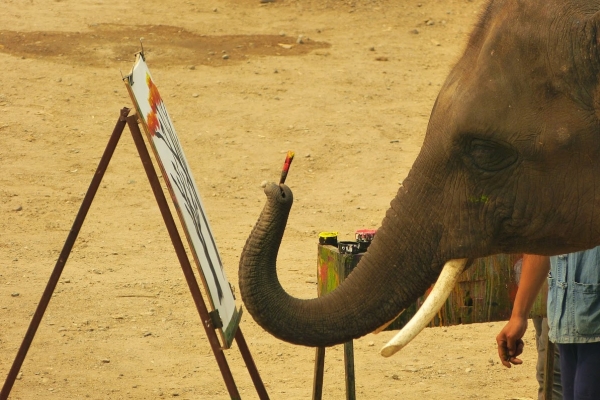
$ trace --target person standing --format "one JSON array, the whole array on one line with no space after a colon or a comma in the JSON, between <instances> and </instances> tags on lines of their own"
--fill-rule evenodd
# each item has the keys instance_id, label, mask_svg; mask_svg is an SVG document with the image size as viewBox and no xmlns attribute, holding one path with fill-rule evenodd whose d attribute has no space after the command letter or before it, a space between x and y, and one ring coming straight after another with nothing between
<instances>
[{"instance_id":1,"label":"person standing","mask_svg":"<svg viewBox=\"0 0 600 400\"><path fill-rule=\"evenodd\" d=\"M523 363L518 357L522 353L524 345L522 338L527 328L528 315L544 280L548 278L548 313L549 339L559 347L562 391L564 400L600 400L600 246L592 249L553 257L530 255L524 255L523 264L519 287L510 319L496 338L499 356L503 365L509 368Z\"/></svg>"}]
</instances>

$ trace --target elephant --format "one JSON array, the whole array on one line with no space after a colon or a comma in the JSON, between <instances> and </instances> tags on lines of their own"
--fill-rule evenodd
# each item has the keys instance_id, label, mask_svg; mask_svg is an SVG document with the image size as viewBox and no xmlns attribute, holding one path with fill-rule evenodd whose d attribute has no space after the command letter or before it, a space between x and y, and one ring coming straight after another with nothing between
<instances>
[{"instance_id":1,"label":"elephant","mask_svg":"<svg viewBox=\"0 0 600 400\"><path fill-rule=\"evenodd\" d=\"M276 258L293 201L293 194L287 185L271 183L264 188L267 201L242 251L239 268L239 288L245 307L259 325L279 339L305 346L330 346L363 336L393 319L437 280L428 305L381 352L387 357L397 351L424 327L446 299L458 276L476 258L501 253L521 253L552 255L592 248L600 243L600 1L554 0L489 0L468 39L463 54L449 73L433 106L422 148L386 213L372 243L358 265L343 283L331 293L315 299L297 299L286 293L277 279Z\"/></svg>"}]
</instances>

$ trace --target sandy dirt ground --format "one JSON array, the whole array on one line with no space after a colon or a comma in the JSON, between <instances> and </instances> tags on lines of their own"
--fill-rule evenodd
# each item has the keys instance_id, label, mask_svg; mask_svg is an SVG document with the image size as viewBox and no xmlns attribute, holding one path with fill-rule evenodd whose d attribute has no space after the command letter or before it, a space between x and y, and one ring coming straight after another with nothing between
<instances>
[{"instance_id":1,"label":"sandy dirt ground","mask_svg":"<svg viewBox=\"0 0 600 400\"><path fill-rule=\"evenodd\" d=\"M149 67L173 118L211 220L229 280L236 287L238 261L244 243L264 203L261 181L278 179L287 149L297 154L287 181L297 197L279 257L281 282L292 295L306 298L316 296L316 244L319 231L338 230L341 238L351 239L356 228L376 228L420 149L431 109L443 80L463 50L467 36L482 7L482 0L334 0L310 1L282 0L261 4L259 0L140 1L0 0L0 347L0 382L5 378L71 226L122 107L131 105L119 71L129 72L142 36ZM224 399L228 396L129 133L125 131L11 394L12 399ZM536 397L535 358L532 328L526 335L525 365L507 370L498 364L494 339L503 322L426 329L407 349L387 360L377 353L393 332L369 335L355 342L357 395L358 399L524 399ZM309 399L312 391L314 350L284 343L263 332L245 312L241 327L272 399ZM342 347L327 350L324 399L344 399ZM225 352L243 399L258 398L236 346Z\"/></svg>"}]
</instances>

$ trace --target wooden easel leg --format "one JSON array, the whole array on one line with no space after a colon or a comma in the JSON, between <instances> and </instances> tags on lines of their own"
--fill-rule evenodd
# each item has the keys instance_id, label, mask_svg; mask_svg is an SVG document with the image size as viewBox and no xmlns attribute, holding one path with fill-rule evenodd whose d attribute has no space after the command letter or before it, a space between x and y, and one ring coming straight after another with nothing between
<instances>
[{"instance_id":1,"label":"wooden easel leg","mask_svg":"<svg viewBox=\"0 0 600 400\"><path fill-rule=\"evenodd\" d=\"M199 314L218 365L224 380L231 399L240 399L240 396L210 317L205 303L181 238L170 210L168 204L140 130L138 124L137 115L133 115L127 118L127 122L158 205L166 227L169 234L195 304Z\"/></svg>"},{"instance_id":2,"label":"wooden easel leg","mask_svg":"<svg viewBox=\"0 0 600 400\"><path fill-rule=\"evenodd\" d=\"M260 400L269 400L269 397L250 352L244 337L239 326L238 327L235 336L236 343L238 344L241 353L248 370L257 392Z\"/></svg>"},{"instance_id":3,"label":"wooden easel leg","mask_svg":"<svg viewBox=\"0 0 600 400\"><path fill-rule=\"evenodd\" d=\"M8 397L23 363L43 316L62 273L65 265L71 252L95 195L114 152L125 126L127 116L129 112L129 108L123 108L120 113L120 116L97 168L94 176L86 194L61 252L39 303L20 347L0 393L0 400L6 400Z\"/></svg>"},{"instance_id":4,"label":"wooden easel leg","mask_svg":"<svg viewBox=\"0 0 600 400\"><path fill-rule=\"evenodd\" d=\"M355 385L354 358L353 349L353 341L344 343L344 355L345 377L346 399L349 400L356 400ZM322 393L324 374L325 348L323 347L316 348L313 390L312 400L322 400Z\"/></svg>"},{"instance_id":5,"label":"wooden easel leg","mask_svg":"<svg viewBox=\"0 0 600 400\"><path fill-rule=\"evenodd\" d=\"M324 373L325 349L324 347L317 347L315 353L315 367L314 371L313 394L312 400L322 400L322 392Z\"/></svg>"},{"instance_id":6,"label":"wooden easel leg","mask_svg":"<svg viewBox=\"0 0 600 400\"><path fill-rule=\"evenodd\" d=\"M351 341L344 343L344 354L345 372L346 394L346 400L356 400L355 387L355 379L354 362L353 343L352 339Z\"/></svg>"}]
</instances>

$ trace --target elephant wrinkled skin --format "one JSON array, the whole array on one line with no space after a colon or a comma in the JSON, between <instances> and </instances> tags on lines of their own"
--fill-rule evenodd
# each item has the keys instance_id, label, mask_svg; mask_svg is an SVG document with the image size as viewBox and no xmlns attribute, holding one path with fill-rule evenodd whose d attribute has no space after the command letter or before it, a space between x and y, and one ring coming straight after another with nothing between
<instances>
[{"instance_id":1,"label":"elephant wrinkled skin","mask_svg":"<svg viewBox=\"0 0 600 400\"><path fill-rule=\"evenodd\" d=\"M277 281L276 257L293 199L292 193L286 186L272 184L266 187L267 203L245 246L240 262L239 278L241 295L248 311L262 327L283 340L307 346L334 345L369 333L393 318L427 289L435 280L445 262L452 259L472 259L498 253L528 253L549 255L584 249L600 244L600 174L599 77L600 1L516 0L494 0L487 4L469 39L464 53L448 76L434 105L421 151L388 210L375 239L357 267L337 290L321 298L302 300L289 296Z\"/></svg>"}]
</instances>

